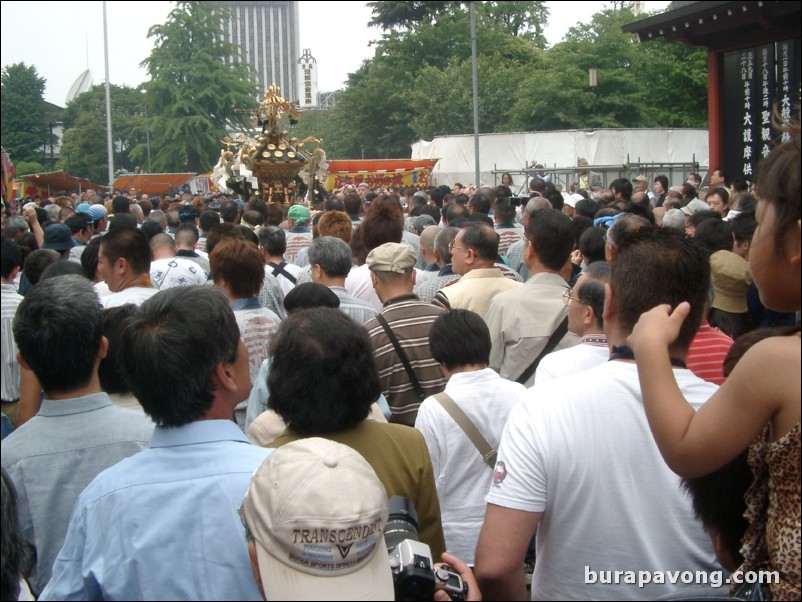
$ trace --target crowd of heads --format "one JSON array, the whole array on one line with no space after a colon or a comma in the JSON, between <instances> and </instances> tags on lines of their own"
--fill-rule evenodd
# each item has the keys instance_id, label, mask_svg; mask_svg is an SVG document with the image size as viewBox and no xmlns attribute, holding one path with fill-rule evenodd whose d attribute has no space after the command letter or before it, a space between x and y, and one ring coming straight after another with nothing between
<instances>
[{"instance_id":1,"label":"crowd of heads","mask_svg":"<svg viewBox=\"0 0 802 602\"><path fill-rule=\"evenodd\" d=\"M256 196L246 204L220 195L136 198L136 190L106 199L96 194L79 204L65 198L35 209L35 218L9 216L2 239L2 278L9 281L21 268L30 287L18 308L12 327L23 364L34 372L47 396L81 389L96 379L109 394L132 392L156 426L177 427L209 416L220 394L241 401L250 389L246 352L231 305L233 300L257 298L264 284L266 257L282 258L287 250L287 227L311 227L315 235L307 250L309 264L329 279L345 280L354 265L368 265L376 291L410 289L415 281L416 254L402 242L408 219L438 266L452 264L455 273L464 274L471 263L491 266L500 261L498 224L524 219L522 241L534 262L553 273L564 273L574 251L581 257L582 271L574 291L576 301L591 310L596 328L603 329L609 318L624 335L631 332L641 314L658 305L690 302L690 311L670 349L684 355L704 320L737 337L755 328L745 317L748 285L774 276L771 262L787 253L800 219L799 146L795 141L781 146L760 164L753 196L743 178L732 178L722 167L714 170L702 202L700 182L694 173L671 194L668 178L658 174L652 181L655 203L648 197L648 177L616 178L606 191L580 189L567 196L541 177L532 178L528 203L513 202L513 175L503 173L500 186L467 192L461 184L419 191L347 186L321 197L318 206L267 204ZM295 433L309 436L344 431L364 421L382 390L369 333L338 309L339 298L319 283L303 283L286 296L287 315L270 344L271 367L267 381L271 407ZM194 250L202 232L209 257L210 280L219 287L195 286L163 290L136 308L130 305L103 311L93 284L103 280L114 293L141 276L147 282L151 262L161 248ZM434 320L428 340L432 357L447 370L490 364L491 334L485 321L474 312L454 308ZM744 531L742 503L725 503L715 493L725 485L749 483L744 456L711 477L686 480L699 519L724 533L735 568L740 562L737 533ZM772 309L798 311L799 281L783 281L782 285L766 287L765 301ZM3 535L11 556L24 556L11 532ZM44 244L29 243L32 222L42 226ZM76 241L85 244L78 263L65 261ZM246 503L249 523L256 528L252 495ZM3 497L9 487L3 475Z\"/></svg>"}]
</instances>

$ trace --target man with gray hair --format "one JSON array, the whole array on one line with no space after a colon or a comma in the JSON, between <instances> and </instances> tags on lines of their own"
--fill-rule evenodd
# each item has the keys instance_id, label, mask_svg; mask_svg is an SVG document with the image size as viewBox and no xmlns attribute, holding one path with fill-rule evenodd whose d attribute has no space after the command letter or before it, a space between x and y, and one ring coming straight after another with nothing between
<instances>
[{"instance_id":1,"label":"man with gray hair","mask_svg":"<svg viewBox=\"0 0 802 602\"><path fill-rule=\"evenodd\" d=\"M609 359L609 351L607 339L604 330L603 317L605 293L605 286L610 280L610 263L598 261L589 265L580 275L572 289L566 289L563 295L563 300L568 309L568 331L580 337L578 344L550 353L544 357L536 369L535 380L538 384L553 379L571 375L599 365Z\"/></svg>"},{"instance_id":2,"label":"man with gray hair","mask_svg":"<svg viewBox=\"0 0 802 602\"><path fill-rule=\"evenodd\" d=\"M50 222L57 223L59 220L59 215L61 207L53 202L45 207L45 209L49 218Z\"/></svg>"},{"instance_id":3,"label":"man with gray hair","mask_svg":"<svg viewBox=\"0 0 802 602\"><path fill-rule=\"evenodd\" d=\"M435 262L439 269L437 275L423 282L416 286L415 292L422 302L431 303L435 295L439 290L453 281L457 280L461 277L453 271L451 263L452 259L451 245L459 232L459 228L455 227L446 227L439 230L435 238L433 251Z\"/></svg>"},{"instance_id":4,"label":"man with gray hair","mask_svg":"<svg viewBox=\"0 0 802 602\"><path fill-rule=\"evenodd\" d=\"M145 218L143 210L138 204L134 203L130 205L129 210L130 214L135 218L138 224L142 224Z\"/></svg>"},{"instance_id":5,"label":"man with gray hair","mask_svg":"<svg viewBox=\"0 0 802 602\"><path fill-rule=\"evenodd\" d=\"M9 217L6 223L6 228L4 237L15 242L18 242L20 238L29 232L30 228L25 218L20 215Z\"/></svg>"},{"instance_id":6,"label":"man with gray hair","mask_svg":"<svg viewBox=\"0 0 802 602\"><path fill-rule=\"evenodd\" d=\"M153 221L157 223L162 227L162 231L166 233L167 227L167 217L164 211L158 210L153 210L148 217L148 220Z\"/></svg>"},{"instance_id":7,"label":"man with gray hair","mask_svg":"<svg viewBox=\"0 0 802 602\"><path fill-rule=\"evenodd\" d=\"M662 222L662 227L676 230L684 233L685 229L685 215L680 209L672 208L665 212Z\"/></svg>"},{"instance_id":8,"label":"man with gray hair","mask_svg":"<svg viewBox=\"0 0 802 602\"><path fill-rule=\"evenodd\" d=\"M376 316L377 310L369 303L350 295L345 288L344 283L352 267L351 250L347 243L340 239L332 236L324 236L313 240L308 250L312 281L326 286L336 294L340 300L339 309L359 324L364 324Z\"/></svg>"},{"instance_id":9,"label":"man with gray hair","mask_svg":"<svg viewBox=\"0 0 802 602\"><path fill-rule=\"evenodd\" d=\"M606 234L605 253L605 260L609 262L613 261L616 255L618 246L627 238L639 230L652 227L647 219L630 213L622 213L614 217L615 219L608 229Z\"/></svg>"},{"instance_id":10,"label":"man with gray hair","mask_svg":"<svg viewBox=\"0 0 802 602\"><path fill-rule=\"evenodd\" d=\"M37 549L37 560L29 580L33 592L38 595L49 581L53 563L64 541L72 508L80 493L98 474L123 459L148 447L154 424L140 412L116 407L101 389L98 374L99 363L106 356L108 341L101 333L103 313L92 284L82 276L62 276L43 281L33 288L19 305L13 325L21 365L34 372L44 391L44 399L38 413L2 441L2 466L13 480L19 496L19 515L24 536Z\"/></svg>"}]
</instances>

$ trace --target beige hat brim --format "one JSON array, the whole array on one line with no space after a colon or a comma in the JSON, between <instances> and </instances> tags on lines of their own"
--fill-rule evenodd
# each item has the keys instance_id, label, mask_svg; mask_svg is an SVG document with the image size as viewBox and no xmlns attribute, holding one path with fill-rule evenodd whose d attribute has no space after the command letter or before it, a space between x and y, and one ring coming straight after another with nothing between
<instances>
[{"instance_id":1,"label":"beige hat brim","mask_svg":"<svg viewBox=\"0 0 802 602\"><path fill-rule=\"evenodd\" d=\"M710 307L731 313L740 314L748 312L748 304L745 295L741 296L735 296L714 288L714 297Z\"/></svg>"}]
</instances>

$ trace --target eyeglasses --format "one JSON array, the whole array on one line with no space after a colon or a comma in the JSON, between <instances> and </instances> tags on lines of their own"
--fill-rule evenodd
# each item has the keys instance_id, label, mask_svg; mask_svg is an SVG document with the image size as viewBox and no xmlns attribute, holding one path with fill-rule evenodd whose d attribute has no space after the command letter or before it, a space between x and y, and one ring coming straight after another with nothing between
<instances>
[{"instance_id":1,"label":"eyeglasses","mask_svg":"<svg viewBox=\"0 0 802 602\"><path fill-rule=\"evenodd\" d=\"M572 300L576 302L582 304L586 304L577 297L572 296L573 290L569 288L566 288L563 293L562 298L565 305L568 306Z\"/></svg>"},{"instance_id":2,"label":"eyeglasses","mask_svg":"<svg viewBox=\"0 0 802 602\"><path fill-rule=\"evenodd\" d=\"M449 243L448 248L449 252L453 252L454 249L469 250L468 248L462 247L457 247L454 242L450 242L452 243Z\"/></svg>"}]
</instances>

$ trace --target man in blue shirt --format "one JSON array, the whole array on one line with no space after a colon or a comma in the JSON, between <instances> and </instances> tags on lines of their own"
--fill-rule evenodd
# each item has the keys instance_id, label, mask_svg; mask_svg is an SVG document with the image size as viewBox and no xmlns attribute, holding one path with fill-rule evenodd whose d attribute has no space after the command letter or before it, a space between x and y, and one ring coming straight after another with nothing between
<instances>
[{"instance_id":1,"label":"man in blue shirt","mask_svg":"<svg viewBox=\"0 0 802 602\"><path fill-rule=\"evenodd\" d=\"M157 425L150 448L100 474L77 499L63 549L54 563L52 579L41 596L46 600L151 600L155 599L212 600L262 600L250 568L242 524L237 513L254 471L271 451L251 445L232 420L234 407L249 396L250 384L247 350L240 339L236 321L225 295L210 286L178 287L161 292L145 302L124 330L120 360L134 394Z\"/></svg>"},{"instance_id":2,"label":"man in blue shirt","mask_svg":"<svg viewBox=\"0 0 802 602\"><path fill-rule=\"evenodd\" d=\"M147 448L153 432L153 423L140 412L116 407L101 387L98 376L98 366L108 351L108 341L102 335L103 312L91 283L80 275L54 277L38 283L18 305L13 324L13 331L21 366L34 372L44 392L44 399L37 414L2 441L2 466L13 481L18 495L18 507L21 531L26 540L36 548L36 561L28 579L34 595L40 594L50 578L52 565L65 540L72 508L79 495L96 476L119 461ZM4 240L2 257L5 262L7 246Z\"/></svg>"}]
</instances>

